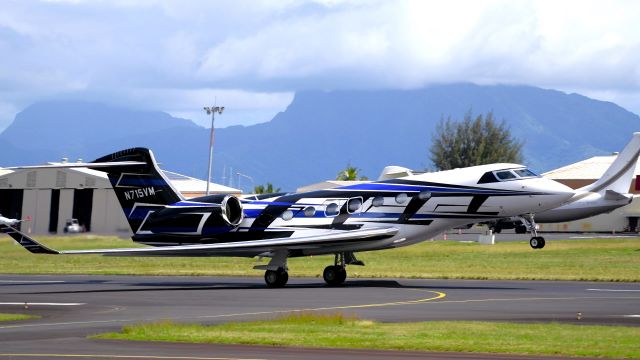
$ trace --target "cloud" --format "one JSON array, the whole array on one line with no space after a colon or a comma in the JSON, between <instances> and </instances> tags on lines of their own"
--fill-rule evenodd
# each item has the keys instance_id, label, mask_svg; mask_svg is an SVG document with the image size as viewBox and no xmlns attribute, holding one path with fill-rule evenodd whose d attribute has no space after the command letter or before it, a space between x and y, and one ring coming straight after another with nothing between
<instances>
[{"instance_id":1,"label":"cloud","mask_svg":"<svg viewBox=\"0 0 640 360\"><path fill-rule=\"evenodd\" d=\"M0 85L5 101L17 108L44 97L101 97L103 101L128 102L122 94L175 114L189 114L198 101L206 101L197 94L221 93L252 121L264 121L287 105L285 100L297 89L322 89L416 88L434 83L459 82L528 84L568 91L578 90L617 101L636 112L640 111L640 31L636 17L640 10L640 1L508 1L504 0L472 1L244 1L234 2L141 0L137 1L34 1L6 2L0 15Z\"/></svg>"},{"instance_id":2,"label":"cloud","mask_svg":"<svg viewBox=\"0 0 640 360\"><path fill-rule=\"evenodd\" d=\"M254 77L256 82L276 82L283 79L299 79L301 83L328 77L334 78L334 87L364 87L372 85L387 87L417 87L433 82L464 81L485 82L531 83L545 86L572 87L590 84L595 87L638 87L640 81L637 76L640 66L635 60L640 53L640 27L634 26L640 3L565 2L557 3L546 2L476 1L432 2L412 1L384 3L369 7L351 6L336 12L329 11L275 22L245 37L230 37L208 50L198 72L212 81ZM345 73L350 73L349 82L341 84L339 78Z\"/></svg>"}]
</instances>

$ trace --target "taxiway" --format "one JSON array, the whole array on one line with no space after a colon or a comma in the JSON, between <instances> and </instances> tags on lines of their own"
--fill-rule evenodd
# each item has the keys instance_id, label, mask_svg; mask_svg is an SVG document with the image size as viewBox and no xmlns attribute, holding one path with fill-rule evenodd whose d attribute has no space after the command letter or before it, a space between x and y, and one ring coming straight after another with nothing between
<instances>
[{"instance_id":1,"label":"taxiway","mask_svg":"<svg viewBox=\"0 0 640 360\"><path fill-rule=\"evenodd\" d=\"M640 326L640 283L529 281L423 280L351 279L344 286L335 288L326 287L321 279L305 278L292 278L288 287L280 289L267 289L260 278L114 276L34 276L0 275L0 312L18 312L39 315L41 319L0 324L0 359L16 357L44 358L85 355L89 358L157 358L210 359L214 358L237 359L291 359L295 358L324 359L389 358L389 353L385 351L300 349L218 345L137 343L90 340L87 335L119 330L123 325L162 320L210 324L270 318L287 313L305 311L339 312L354 314L358 317L388 322L446 320L539 321L554 321L585 324L614 324ZM431 354L436 358L483 358L484 354ZM426 353L394 353L393 357L426 358ZM487 359L502 358L496 355L485 355Z\"/></svg>"}]
</instances>

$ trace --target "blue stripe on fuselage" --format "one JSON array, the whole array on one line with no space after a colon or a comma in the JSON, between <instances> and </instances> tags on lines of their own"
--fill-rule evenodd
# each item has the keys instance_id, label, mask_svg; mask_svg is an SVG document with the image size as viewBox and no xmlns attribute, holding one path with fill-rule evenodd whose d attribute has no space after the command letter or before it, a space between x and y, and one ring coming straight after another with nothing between
<instances>
[{"instance_id":1,"label":"blue stripe on fuselage","mask_svg":"<svg viewBox=\"0 0 640 360\"><path fill-rule=\"evenodd\" d=\"M366 183L362 184L349 185L342 187L330 189L329 190L341 191L344 190L373 191L386 191L409 192L413 192L428 191L436 193L441 192L451 193L454 192L459 193L482 194L494 194L515 193L511 190L493 189L482 189L467 187L456 188L451 187L428 186L391 184L385 183Z\"/></svg>"}]
</instances>

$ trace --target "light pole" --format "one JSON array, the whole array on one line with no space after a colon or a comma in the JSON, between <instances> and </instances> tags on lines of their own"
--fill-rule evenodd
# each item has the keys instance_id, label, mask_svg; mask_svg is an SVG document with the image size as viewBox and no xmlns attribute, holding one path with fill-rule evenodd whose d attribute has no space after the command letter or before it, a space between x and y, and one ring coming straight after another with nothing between
<instances>
[{"instance_id":1,"label":"light pole","mask_svg":"<svg viewBox=\"0 0 640 360\"><path fill-rule=\"evenodd\" d=\"M244 177L250 180L252 185L252 188L255 188L255 184L253 178L250 176L243 174L239 172L236 172L237 177L238 175L238 181L240 178L240 176ZM238 187L240 188L239 184L239 180L238 183Z\"/></svg>"},{"instance_id":2,"label":"light pole","mask_svg":"<svg viewBox=\"0 0 640 360\"><path fill-rule=\"evenodd\" d=\"M208 173L206 189L206 195L209 195L209 190L211 179L212 157L213 153L214 135L214 129L215 113L222 114L224 107L216 106L211 107L204 107L204 109L208 115L211 115L211 125L210 140L210 144L208 166Z\"/></svg>"}]
</instances>

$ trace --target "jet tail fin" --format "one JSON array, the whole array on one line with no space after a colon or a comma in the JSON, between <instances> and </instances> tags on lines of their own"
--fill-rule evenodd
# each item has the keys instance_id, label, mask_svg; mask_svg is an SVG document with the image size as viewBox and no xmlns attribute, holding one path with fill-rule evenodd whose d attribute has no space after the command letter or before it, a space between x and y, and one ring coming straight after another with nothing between
<instances>
[{"instance_id":1,"label":"jet tail fin","mask_svg":"<svg viewBox=\"0 0 640 360\"><path fill-rule=\"evenodd\" d=\"M136 233L150 209L162 208L166 205L172 204L183 200L182 195L178 192L160 169L151 150L144 148L131 148L106 155L92 162L99 166L87 166L106 172L116 195L133 232ZM140 164L132 166L126 165L122 167L121 163Z\"/></svg>"},{"instance_id":2,"label":"jet tail fin","mask_svg":"<svg viewBox=\"0 0 640 360\"><path fill-rule=\"evenodd\" d=\"M593 183L577 190L579 191L598 192L605 190L611 190L617 193L622 194L628 193L636 167L637 161L640 154L640 132L636 132L630 141L620 153L611 165L605 172L600 179Z\"/></svg>"},{"instance_id":3,"label":"jet tail fin","mask_svg":"<svg viewBox=\"0 0 640 360\"><path fill-rule=\"evenodd\" d=\"M183 200L182 195L178 192L160 169L151 150L144 148L131 148L107 155L88 163L75 163L12 167L8 169L72 168L88 168L106 172L116 195L133 232L136 233L144 219L151 209L157 209Z\"/></svg>"}]
</instances>

